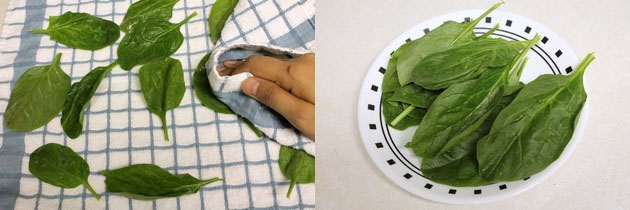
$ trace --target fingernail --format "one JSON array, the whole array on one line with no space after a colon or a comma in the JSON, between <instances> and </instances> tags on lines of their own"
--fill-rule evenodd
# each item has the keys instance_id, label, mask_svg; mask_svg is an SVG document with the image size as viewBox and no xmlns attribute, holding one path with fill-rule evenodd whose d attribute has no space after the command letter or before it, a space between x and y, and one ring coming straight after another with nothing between
<instances>
[{"instance_id":1,"label":"fingernail","mask_svg":"<svg viewBox=\"0 0 630 210\"><path fill-rule=\"evenodd\" d=\"M220 72L226 71L224 70L227 69L223 66L219 66L218 68L217 66L217 71Z\"/></svg>"},{"instance_id":2,"label":"fingernail","mask_svg":"<svg viewBox=\"0 0 630 210\"><path fill-rule=\"evenodd\" d=\"M226 60L228 61L224 61L223 64L229 66L231 66L237 64L238 61L234 60Z\"/></svg>"},{"instance_id":3,"label":"fingernail","mask_svg":"<svg viewBox=\"0 0 630 210\"><path fill-rule=\"evenodd\" d=\"M242 86L243 91L249 95L254 96L260 83L255 79L251 78L247 78L249 79L244 80Z\"/></svg>"}]
</instances>

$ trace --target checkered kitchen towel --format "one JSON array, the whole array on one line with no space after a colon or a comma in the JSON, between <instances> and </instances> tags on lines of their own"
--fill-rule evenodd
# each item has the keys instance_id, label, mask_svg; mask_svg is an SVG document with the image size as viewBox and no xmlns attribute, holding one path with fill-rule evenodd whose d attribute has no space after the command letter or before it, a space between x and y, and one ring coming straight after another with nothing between
<instances>
[{"instance_id":1,"label":"checkered kitchen towel","mask_svg":"<svg viewBox=\"0 0 630 210\"><path fill-rule=\"evenodd\" d=\"M216 96L223 101L236 113L249 119L267 135L281 144L302 148L310 154L315 155L315 145L313 141L299 132L280 115L276 112L244 94L241 89L242 81L254 75L248 73L231 76L220 76L217 71L218 67L222 66L222 61L229 59L243 59L255 54L260 54L286 58L293 58L313 51L315 41L314 18L314 1L294 1L280 0L259 4L249 1L240 1L234 11L234 16L227 21L219 40L207 64L209 81Z\"/></svg>"},{"instance_id":2,"label":"checkered kitchen towel","mask_svg":"<svg viewBox=\"0 0 630 210\"><path fill-rule=\"evenodd\" d=\"M266 138L260 139L241 121L233 115L218 114L202 106L195 97L190 83L194 69L203 56L214 47L208 38L206 19L214 2L210 0L181 0L175 7L171 22L177 22L194 12L199 14L180 29L185 37L184 45L172 56L183 63L187 91L181 105L167 116L168 128L172 137L170 142L164 142L159 118L148 112L140 90L137 75L138 67L129 72L116 68L101 84L86 113L84 133L78 138L73 140L66 137L59 123L59 116L44 127L29 133L18 133L4 127L3 116L0 116L0 209L130 209L229 209L270 208L315 208L315 186L311 184L297 186L289 200L285 196L289 183L281 173L277 164L278 144ZM30 34L31 30L48 27L49 16L62 14L67 11L85 12L120 23L132 0L10 0L0 40L0 115L4 114L11 89L19 77L30 67L49 64L57 52L63 53L61 68L71 76L74 82L78 81L94 67L108 65L116 59L117 44L94 52L70 49L51 40L46 36ZM226 181L210 184L196 194L153 201L132 200L105 192L104 177L98 174L101 170L118 168L137 163L154 163L174 173L187 173L202 179L221 177ZM99 202L82 187L63 189L41 182L28 172L29 155L42 144L55 142L69 146L89 163L91 171L89 182L103 197ZM300 28L292 22L289 14L309 11L310 0L295 2L287 0L268 1L240 0L256 7L237 11L232 16L232 20L245 17L262 18L264 24L243 29L242 34L256 32L267 24L277 24L276 20L281 20L290 29L286 34L294 33ZM276 9L278 15L266 16L257 8Z\"/></svg>"}]
</instances>

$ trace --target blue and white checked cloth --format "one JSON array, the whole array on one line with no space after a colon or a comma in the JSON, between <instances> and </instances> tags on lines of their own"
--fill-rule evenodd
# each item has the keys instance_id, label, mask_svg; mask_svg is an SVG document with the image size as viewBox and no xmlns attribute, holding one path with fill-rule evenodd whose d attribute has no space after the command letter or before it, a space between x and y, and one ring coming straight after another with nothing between
<instances>
[{"instance_id":1,"label":"blue and white checked cloth","mask_svg":"<svg viewBox=\"0 0 630 210\"><path fill-rule=\"evenodd\" d=\"M250 73L246 73L232 76L219 76L217 69L225 59L243 59L255 54L263 54L286 58L292 58L314 51L315 37L314 8L313 1L295 1L279 0L260 3L248 1L240 1L234 11L235 15L228 19L215 48L207 64L209 80L215 95L224 102L236 113L249 119L267 135L281 144L301 148L315 156L315 145L313 141L299 132L280 115L276 112L244 94L241 89L241 84L246 78L254 76Z\"/></svg>"},{"instance_id":2,"label":"blue and white checked cloth","mask_svg":"<svg viewBox=\"0 0 630 210\"><path fill-rule=\"evenodd\" d=\"M180 106L168 114L167 118L171 141L165 143L158 117L148 112L140 90L137 75L138 67L129 72L116 68L101 84L86 113L84 133L74 141L66 137L59 123L60 115L44 127L28 133L18 133L4 127L3 116L0 116L0 209L197 209L315 208L315 184L297 185L290 199L284 197L290 183L281 173L277 163L279 144L266 138L260 139L241 121L233 115L218 114L202 106L195 97L191 84L192 74L197 64L205 54L214 48L208 37L206 21L214 0L181 0L175 7L171 22L177 22L194 12L199 14L181 28L186 40L182 46L172 57L180 60L183 64L187 90ZM57 52L63 53L61 68L76 82L96 66L106 66L116 59L117 44L94 52L70 49L51 40L45 36L30 34L31 30L48 27L49 16L62 14L67 11L85 12L120 23L132 0L106 0L102 1L84 0L10 0L0 40L0 115L4 114L12 87L20 76L30 67L49 64ZM132 200L105 192L104 177L99 174L101 170L118 168L137 163L154 163L174 173L187 173L202 179L221 177L226 181L210 184L196 194L153 201ZM29 155L41 145L54 142L69 146L89 163L91 174L88 181L104 197L99 201L82 187L63 189L41 182L28 172ZM263 24L248 25L239 32L243 37L253 36L258 33L268 33L273 37L288 37L300 30L299 23L292 22L293 14L300 13L307 16L314 14L314 1L276 0L240 0L239 8L244 4L255 5L247 9L237 9L231 18L236 20L253 18ZM277 31L271 25L284 24L289 30ZM264 12L276 10L275 14Z\"/></svg>"}]
</instances>

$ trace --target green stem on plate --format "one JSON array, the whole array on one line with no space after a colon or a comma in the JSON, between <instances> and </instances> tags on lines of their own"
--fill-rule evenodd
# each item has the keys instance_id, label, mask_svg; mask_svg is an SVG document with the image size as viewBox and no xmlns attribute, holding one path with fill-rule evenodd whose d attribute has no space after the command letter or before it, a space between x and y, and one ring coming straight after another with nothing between
<instances>
[{"instance_id":1,"label":"green stem on plate","mask_svg":"<svg viewBox=\"0 0 630 210\"><path fill-rule=\"evenodd\" d=\"M402 120L410 113L416 108L412 105L411 105L408 107L394 119L391 123L392 126L394 126L396 125Z\"/></svg>"}]
</instances>

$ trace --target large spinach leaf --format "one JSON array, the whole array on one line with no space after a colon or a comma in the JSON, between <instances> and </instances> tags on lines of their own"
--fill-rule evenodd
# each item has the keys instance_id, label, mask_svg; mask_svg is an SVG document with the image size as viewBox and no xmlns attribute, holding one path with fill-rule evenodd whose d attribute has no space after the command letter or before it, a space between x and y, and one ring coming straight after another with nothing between
<instances>
[{"instance_id":1,"label":"large spinach leaf","mask_svg":"<svg viewBox=\"0 0 630 210\"><path fill-rule=\"evenodd\" d=\"M458 23L453 21L448 21L424 35L424 36L411 42L410 46L401 54L397 62L399 84L403 85L408 84L414 77L413 73L415 66L428 55L448 49L449 47L460 43L464 43L473 40L475 36L473 32L473 27L491 12L500 6L503 2L494 5L480 16L471 22Z\"/></svg>"},{"instance_id":2,"label":"large spinach leaf","mask_svg":"<svg viewBox=\"0 0 630 210\"><path fill-rule=\"evenodd\" d=\"M193 75L193 88L197 97L201 101L202 105L216 112L226 114L235 114L229 107L219 100L216 97L213 93L207 77L207 71L205 65L210 57L211 53L205 55L197 66L197 68ZM255 133L257 137L261 138L265 135L262 131L255 127L255 125L247 119L243 117L239 116L251 130Z\"/></svg>"},{"instance_id":3,"label":"large spinach leaf","mask_svg":"<svg viewBox=\"0 0 630 210\"><path fill-rule=\"evenodd\" d=\"M172 16L173 6L180 0L140 0L140 1L133 3L128 9L122 22L120 26L121 31L128 32L135 24L143 22L158 20L168 21Z\"/></svg>"},{"instance_id":4,"label":"large spinach leaf","mask_svg":"<svg viewBox=\"0 0 630 210\"><path fill-rule=\"evenodd\" d=\"M140 68L139 73L140 85L144 98L147 103L149 111L159 116L162 123L165 141L169 141L168 130L166 124L166 112L177 107L180 103L185 93L185 84L183 76L182 66L179 60L171 58L167 58L166 60L149 63Z\"/></svg>"},{"instance_id":5,"label":"large spinach leaf","mask_svg":"<svg viewBox=\"0 0 630 210\"><path fill-rule=\"evenodd\" d=\"M524 41L507 41L498 38L494 39L488 38L466 43L441 52L432 54L426 57L414 68L413 75L413 82L427 89L436 90L447 88L451 85L467 81L480 75L484 70L494 67L499 67L507 65L511 59L524 49L529 46L532 40Z\"/></svg>"},{"instance_id":6,"label":"large spinach leaf","mask_svg":"<svg viewBox=\"0 0 630 210\"><path fill-rule=\"evenodd\" d=\"M131 29L123 38L117 50L118 58L118 62L123 70L130 70L136 65L143 64L154 61L159 61L167 58L179 48L183 42L184 37L179 30L181 26L193 17L198 14L195 12L177 24L173 24L169 22L161 20L156 20L136 23Z\"/></svg>"},{"instance_id":7,"label":"large spinach leaf","mask_svg":"<svg viewBox=\"0 0 630 210\"><path fill-rule=\"evenodd\" d=\"M100 199L100 195L92 188L87 179L89 175L89 166L86 161L77 154L69 147L54 143L49 143L38 148L30 155L29 162L29 172L43 182L62 188L74 188L80 185L82 185L91 192L96 199Z\"/></svg>"},{"instance_id":8,"label":"large spinach leaf","mask_svg":"<svg viewBox=\"0 0 630 210\"><path fill-rule=\"evenodd\" d=\"M426 169L422 171L423 175L434 182L448 185L452 186L463 187L469 187L480 186L490 184L494 182L488 181L483 179L479 174L478 169L478 165L474 151L473 153L469 153L463 157L438 168Z\"/></svg>"},{"instance_id":9,"label":"large spinach leaf","mask_svg":"<svg viewBox=\"0 0 630 210\"><path fill-rule=\"evenodd\" d=\"M33 30L32 34L45 34L49 35L51 39L72 48L75 48L89 50L97 50L110 45L117 41L120 35L120 29L114 22L102 19L91 15L87 13L79 13L67 12L60 16L51 16L49 25L46 30Z\"/></svg>"},{"instance_id":10,"label":"large spinach leaf","mask_svg":"<svg viewBox=\"0 0 630 210\"><path fill-rule=\"evenodd\" d=\"M543 170L559 157L572 136L581 110L587 96L583 86L583 75L586 68L594 58L593 54L588 54L572 75L541 75L522 89L512 103L505 108L497 117L489 134L479 141L477 148L477 157L479 162L481 175L484 179L492 181L506 181L519 180L530 176Z\"/></svg>"},{"instance_id":11,"label":"large spinach leaf","mask_svg":"<svg viewBox=\"0 0 630 210\"><path fill-rule=\"evenodd\" d=\"M65 133L72 139L76 138L81 134L83 127L84 113L88 106L92 97L93 97L101 82L117 64L116 61L108 66L104 67L97 67L86 75L78 82L73 84L66 97L62 111L61 124Z\"/></svg>"},{"instance_id":12,"label":"large spinach leaf","mask_svg":"<svg viewBox=\"0 0 630 210\"><path fill-rule=\"evenodd\" d=\"M208 21L209 30L212 41L215 45L220 37L221 33L226 21L233 12L239 0L216 0L215 4L212 7Z\"/></svg>"},{"instance_id":13,"label":"large spinach leaf","mask_svg":"<svg viewBox=\"0 0 630 210\"><path fill-rule=\"evenodd\" d=\"M291 195L292 190L296 183L302 184L313 183L315 182L315 157L308 154L304 151L285 146L281 146L279 153L278 163L281 171L284 176L291 180L291 183L287 193L287 198Z\"/></svg>"},{"instance_id":14,"label":"large spinach leaf","mask_svg":"<svg viewBox=\"0 0 630 210\"><path fill-rule=\"evenodd\" d=\"M117 193L123 196L140 200L153 200L162 198L173 197L196 193L204 186L211 183L223 180L220 178L215 178L204 180L200 180L188 174L182 174L174 175L156 165L148 164L137 164L109 171L104 171L106 189L108 192Z\"/></svg>"},{"instance_id":15,"label":"large spinach leaf","mask_svg":"<svg viewBox=\"0 0 630 210\"><path fill-rule=\"evenodd\" d=\"M538 42L539 38L537 35L533 40L528 41L528 45L523 49L519 55L512 58L506 66L487 70L480 78L453 85L448 88L441 94L437 98L427 112L423 120L416 131L411 142L405 146L412 148L416 155L426 158L434 158L450 142L457 138L458 135L463 136L467 136L481 125L489 115L504 94L504 90L507 86L518 85L518 77L516 80L510 80L511 75L520 75L519 71L523 69L526 54L529 48ZM514 82L514 84L509 84L510 81Z\"/></svg>"},{"instance_id":16,"label":"large spinach leaf","mask_svg":"<svg viewBox=\"0 0 630 210\"><path fill-rule=\"evenodd\" d=\"M20 132L29 132L38 128L46 124L54 118L62 109L66 95L70 88L71 78L61 69L60 65L61 53L58 53L51 65L39 66L33 67L27 70L17 81L10 95L10 98L4 114L4 120L8 128Z\"/></svg>"}]
</instances>

